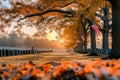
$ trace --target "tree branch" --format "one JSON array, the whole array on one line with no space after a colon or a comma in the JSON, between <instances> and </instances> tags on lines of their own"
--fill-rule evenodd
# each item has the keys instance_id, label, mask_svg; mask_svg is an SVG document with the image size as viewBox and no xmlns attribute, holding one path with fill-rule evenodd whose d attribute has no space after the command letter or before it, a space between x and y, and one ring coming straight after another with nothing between
<instances>
[{"instance_id":1,"label":"tree branch","mask_svg":"<svg viewBox=\"0 0 120 80\"><path fill-rule=\"evenodd\" d=\"M71 4L76 3L74 0L62 6L59 7L65 7Z\"/></svg>"},{"instance_id":2,"label":"tree branch","mask_svg":"<svg viewBox=\"0 0 120 80\"><path fill-rule=\"evenodd\" d=\"M102 19L103 20L105 20L104 17L99 14L95 13L97 14L94 15Z\"/></svg>"},{"instance_id":3,"label":"tree branch","mask_svg":"<svg viewBox=\"0 0 120 80\"><path fill-rule=\"evenodd\" d=\"M49 10L39 13L27 15L24 17L18 20L18 22L21 20L25 19L29 17L40 16L50 12L55 12L68 14L75 15L75 11L67 11L54 9L53 10Z\"/></svg>"}]
</instances>

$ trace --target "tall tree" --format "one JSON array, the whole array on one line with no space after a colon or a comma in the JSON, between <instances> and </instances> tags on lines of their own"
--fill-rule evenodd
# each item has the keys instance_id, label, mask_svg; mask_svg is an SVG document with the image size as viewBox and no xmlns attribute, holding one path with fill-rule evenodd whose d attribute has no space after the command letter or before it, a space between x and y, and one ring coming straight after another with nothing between
<instances>
[{"instance_id":1,"label":"tall tree","mask_svg":"<svg viewBox=\"0 0 120 80\"><path fill-rule=\"evenodd\" d=\"M119 23L120 19L120 0L108 0L111 2L112 6L112 18L113 16L112 21L113 21L112 26L112 49L111 53L109 57L112 58L120 58L120 44L119 46L120 42L120 34L119 36L120 32L120 21Z\"/></svg>"},{"instance_id":2,"label":"tall tree","mask_svg":"<svg viewBox=\"0 0 120 80\"><path fill-rule=\"evenodd\" d=\"M83 52L86 53L87 51L87 32L89 28L89 27L88 23L86 19L82 18L82 16L79 17L81 17L81 21L83 29L83 34L84 32L83 38L84 36L83 47Z\"/></svg>"},{"instance_id":3,"label":"tall tree","mask_svg":"<svg viewBox=\"0 0 120 80\"><path fill-rule=\"evenodd\" d=\"M102 50L103 52L102 53L108 54L109 44L109 39L108 41L109 34L110 28L111 30L111 26L112 16L111 18L112 15L111 10L111 6L109 2L107 1L105 1L104 4L103 3L98 12L99 13L94 14L101 19L98 21L97 19L97 22L101 22L102 19L103 23L104 24L100 23L101 24L99 25L103 27L100 27L101 32L102 32Z\"/></svg>"},{"instance_id":4,"label":"tall tree","mask_svg":"<svg viewBox=\"0 0 120 80\"><path fill-rule=\"evenodd\" d=\"M93 21L88 19L88 21L90 28L90 35L91 39L90 37L91 41L90 39L91 43L91 50L90 55L96 56L97 55L96 48L96 35L97 31L96 33L96 27L97 27L94 23Z\"/></svg>"}]
</instances>

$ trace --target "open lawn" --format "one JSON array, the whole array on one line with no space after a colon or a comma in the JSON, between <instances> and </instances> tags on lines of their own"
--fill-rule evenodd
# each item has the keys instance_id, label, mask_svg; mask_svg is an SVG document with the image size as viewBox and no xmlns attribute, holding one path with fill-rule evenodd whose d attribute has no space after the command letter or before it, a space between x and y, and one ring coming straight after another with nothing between
<instances>
[{"instance_id":1,"label":"open lawn","mask_svg":"<svg viewBox=\"0 0 120 80\"><path fill-rule=\"evenodd\" d=\"M87 61L93 61L97 58L101 56L86 56L86 54L82 54L73 52L65 53L52 52L50 53L45 53L31 54L16 56L2 57L0 57L0 64L3 63L17 64L23 62L25 62L31 60L35 63L44 63L52 61L61 61L62 59L66 61L72 61L76 60Z\"/></svg>"}]
</instances>

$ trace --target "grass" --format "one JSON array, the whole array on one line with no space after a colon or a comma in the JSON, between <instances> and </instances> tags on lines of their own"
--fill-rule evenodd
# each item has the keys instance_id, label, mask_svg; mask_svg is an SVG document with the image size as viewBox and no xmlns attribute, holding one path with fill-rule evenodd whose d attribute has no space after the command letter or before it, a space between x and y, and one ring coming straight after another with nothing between
<instances>
[{"instance_id":1,"label":"grass","mask_svg":"<svg viewBox=\"0 0 120 80\"><path fill-rule=\"evenodd\" d=\"M9 64L7 63L13 64L17 64L23 62L25 62L31 60L35 63L44 63L52 61L58 61L58 62L62 60L63 59L67 61L80 60L89 61L93 61L100 56L93 56L95 57L91 56L86 56L86 54L81 54L72 52L66 53L61 53L53 52L51 53L45 53L31 54L25 55L15 56L1 57L0 58L0 65L1 63L5 63Z\"/></svg>"}]
</instances>

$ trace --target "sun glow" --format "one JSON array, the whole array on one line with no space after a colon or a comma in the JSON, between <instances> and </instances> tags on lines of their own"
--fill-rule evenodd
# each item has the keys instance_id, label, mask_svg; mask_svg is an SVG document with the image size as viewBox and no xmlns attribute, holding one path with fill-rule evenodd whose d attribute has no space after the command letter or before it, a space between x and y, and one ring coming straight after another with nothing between
<instances>
[{"instance_id":1,"label":"sun glow","mask_svg":"<svg viewBox=\"0 0 120 80\"><path fill-rule=\"evenodd\" d=\"M57 42L61 43L64 43L64 39L62 39Z\"/></svg>"},{"instance_id":2,"label":"sun glow","mask_svg":"<svg viewBox=\"0 0 120 80\"><path fill-rule=\"evenodd\" d=\"M54 31L50 32L48 32L47 37L47 38L49 41L53 40L57 41L57 37L59 35Z\"/></svg>"},{"instance_id":3,"label":"sun glow","mask_svg":"<svg viewBox=\"0 0 120 80\"><path fill-rule=\"evenodd\" d=\"M32 27L23 26L21 30L22 32L26 34L31 36L35 34L36 32L37 34L37 29L34 27L36 26Z\"/></svg>"},{"instance_id":4,"label":"sun glow","mask_svg":"<svg viewBox=\"0 0 120 80\"><path fill-rule=\"evenodd\" d=\"M65 39L60 39L56 37L59 37L59 35L56 31L52 31L52 32L47 31L47 35L46 38L50 41L55 41L59 43L57 44L64 45L65 41Z\"/></svg>"}]
</instances>

